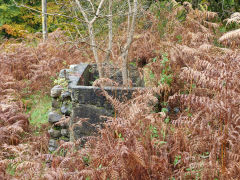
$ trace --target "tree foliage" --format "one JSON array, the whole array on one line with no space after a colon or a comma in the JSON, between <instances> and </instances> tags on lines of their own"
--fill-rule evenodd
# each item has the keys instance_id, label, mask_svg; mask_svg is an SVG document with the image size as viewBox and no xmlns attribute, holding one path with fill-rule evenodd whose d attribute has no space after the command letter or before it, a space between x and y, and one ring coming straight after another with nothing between
<instances>
[{"instance_id":1,"label":"tree foliage","mask_svg":"<svg viewBox=\"0 0 240 180\"><path fill-rule=\"evenodd\" d=\"M32 33L41 31L41 14L33 11L26 8L21 7L17 7L12 0L0 0L0 36L9 37L23 37L28 33ZM193 7L204 10L212 11L217 12L219 16L222 20L227 18L234 12L238 12L240 5L239 1L235 0L228 0L224 1L212 0L209 1L205 0L189 0ZM86 32L86 28L80 23L73 19L64 17L56 16L48 16L48 29L50 33L60 27L60 28L74 32L75 28L71 24L77 24L80 31ZM55 1L53 0L48 0L48 12L52 13L60 12L67 16L71 16L73 12L69 11L69 9L74 9L73 5L68 3L64 0ZM41 11L41 1L37 0L16 0L17 3L26 5L37 10ZM142 0L141 2L146 10L154 3L157 2L154 0ZM91 8L87 2L80 2L87 8ZM183 4L184 0L176 0ZM118 2L119 5L125 2L121 1L123 2ZM100 25L95 23L95 27ZM93 6L97 7L96 2ZM118 20L122 19L118 16Z\"/></svg>"},{"instance_id":2,"label":"tree foliage","mask_svg":"<svg viewBox=\"0 0 240 180\"><path fill-rule=\"evenodd\" d=\"M217 12L219 16L222 20L228 17L234 12L240 11L239 10L240 6L240 2L237 0L201 0L188 0L189 3L190 1L193 7L194 8L205 9L209 11ZM177 2L180 2L182 3L186 0L177 0Z\"/></svg>"},{"instance_id":3,"label":"tree foliage","mask_svg":"<svg viewBox=\"0 0 240 180\"><path fill-rule=\"evenodd\" d=\"M17 7L15 3L11 0L0 0L0 36L7 37L14 37L16 38L21 37L25 37L27 34L41 31L41 14L39 13L33 12L32 10L25 8L21 7ZM37 10L41 11L41 1L35 0L26 0L22 1L20 0L15 1L18 3L23 3L28 6ZM52 20L50 17L49 22L50 25L52 30L54 30L57 28L52 28ZM52 7L51 5L51 8L55 8L54 6ZM48 2L51 3L51 1Z\"/></svg>"}]
</instances>

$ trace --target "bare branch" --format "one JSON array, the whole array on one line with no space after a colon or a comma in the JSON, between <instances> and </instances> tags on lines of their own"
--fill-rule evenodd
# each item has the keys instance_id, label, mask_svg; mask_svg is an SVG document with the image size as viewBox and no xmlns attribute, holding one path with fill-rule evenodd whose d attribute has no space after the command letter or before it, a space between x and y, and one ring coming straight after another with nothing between
<instances>
[{"instance_id":1,"label":"bare branch","mask_svg":"<svg viewBox=\"0 0 240 180\"><path fill-rule=\"evenodd\" d=\"M63 14L55 13L43 13L44 14L52 16L59 16L68 18L72 19L76 19L80 22L84 22L84 21L80 19L76 16L68 16ZM35 9L31 7L27 6L23 4L19 4L14 0L13 1L17 7L23 7L29 9L38 13L42 14L42 12L42 11Z\"/></svg>"},{"instance_id":2,"label":"bare branch","mask_svg":"<svg viewBox=\"0 0 240 180\"><path fill-rule=\"evenodd\" d=\"M89 21L87 16L84 10L79 1L80 0L75 0L75 1L79 8L86 22L89 23Z\"/></svg>"},{"instance_id":3,"label":"bare branch","mask_svg":"<svg viewBox=\"0 0 240 180\"><path fill-rule=\"evenodd\" d=\"M132 11L131 4L130 0L128 0L129 13L128 14L128 21L127 32L128 34L130 30L130 26Z\"/></svg>"},{"instance_id":4,"label":"bare branch","mask_svg":"<svg viewBox=\"0 0 240 180\"><path fill-rule=\"evenodd\" d=\"M93 5L91 0L88 0L88 1L91 5L93 11L95 14L95 9Z\"/></svg>"},{"instance_id":5,"label":"bare branch","mask_svg":"<svg viewBox=\"0 0 240 180\"><path fill-rule=\"evenodd\" d=\"M100 12L100 10L104 2L104 0L101 0L100 4L99 4L98 8L94 17L91 21L90 23L93 24L98 17Z\"/></svg>"}]
</instances>

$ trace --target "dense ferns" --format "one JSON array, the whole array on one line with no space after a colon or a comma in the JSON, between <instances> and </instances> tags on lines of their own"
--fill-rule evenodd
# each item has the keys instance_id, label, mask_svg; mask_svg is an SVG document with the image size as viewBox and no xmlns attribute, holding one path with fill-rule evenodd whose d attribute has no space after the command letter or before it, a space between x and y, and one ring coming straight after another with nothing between
<instances>
[{"instance_id":1,"label":"dense ferns","mask_svg":"<svg viewBox=\"0 0 240 180\"><path fill-rule=\"evenodd\" d=\"M36 48L30 49L23 46L16 48L14 52L2 52L1 59L1 70L4 74L0 83L2 102L1 100L0 155L0 178L11 178L6 173L7 166L15 166L15 177L19 179L142 179L166 179L170 178L181 179L240 179L240 145L239 141L240 135L240 53L237 48L239 40L233 43L232 38L239 38L239 30L227 33L218 40L226 46L215 43L219 34L213 30L219 25L213 22L216 13L192 9L190 4L185 2L183 7L173 1L173 11L161 11L168 20L165 28L166 32L163 37L157 29L160 20L148 11L144 17L152 22L152 26L145 31L139 27L130 54L132 59L137 58L141 60L136 63L141 68L149 68L154 76L154 83L156 87L134 93L134 99L124 102L120 102L103 91L103 93L115 108L115 117L109 117L104 129L99 130L100 136L89 138L84 148L78 149L81 139L74 142L62 142L58 150L52 154L48 154L46 144L48 136L38 137L28 136L28 143L24 143L19 139L23 133L29 131L27 117L19 113L24 107L16 97L20 96L19 90L29 82L33 88L37 87L36 82L45 87L48 77L63 67L63 61L68 59L69 53L77 50L67 45L63 45L64 52L60 52L53 48L51 42L45 46L41 44ZM168 67L172 68L167 72L172 74L172 84L159 84L164 74L160 74L166 66L163 62L165 55L168 59ZM170 110L157 112L154 106L159 101L154 94L165 94L162 99ZM187 13L185 21L179 22L176 18L177 14L184 9ZM93 84L101 87L102 83L115 83L107 79L99 79ZM77 62L76 59L67 63ZM76 58L81 57L76 52ZM31 81L21 81L26 78ZM236 15L231 18L236 20ZM177 111L171 111L176 107Z\"/></svg>"}]
</instances>

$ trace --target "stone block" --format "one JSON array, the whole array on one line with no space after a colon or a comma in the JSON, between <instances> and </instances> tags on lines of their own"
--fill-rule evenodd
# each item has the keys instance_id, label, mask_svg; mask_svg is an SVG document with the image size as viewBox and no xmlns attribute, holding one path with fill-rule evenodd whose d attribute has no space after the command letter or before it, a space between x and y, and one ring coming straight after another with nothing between
<instances>
[{"instance_id":1,"label":"stone block","mask_svg":"<svg viewBox=\"0 0 240 180\"><path fill-rule=\"evenodd\" d=\"M54 151L58 148L58 144L56 140L52 139L50 139L49 142L49 151L52 152Z\"/></svg>"},{"instance_id":2,"label":"stone block","mask_svg":"<svg viewBox=\"0 0 240 180\"><path fill-rule=\"evenodd\" d=\"M97 106L106 108L107 109L112 109L112 107L103 94L102 90L100 88L91 86L78 86L73 88L72 89L72 100L74 103L85 104L89 104ZM120 101L124 101L124 99L130 99L132 95L133 92L139 89L140 88L124 88L104 87L104 89L108 94L114 98L118 99Z\"/></svg>"},{"instance_id":3,"label":"stone block","mask_svg":"<svg viewBox=\"0 0 240 180\"><path fill-rule=\"evenodd\" d=\"M68 101L69 100L70 102L71 98L71 92L67 91L65 91L61 93L61 100L64 101Z\"/></svg>"},{"instance_id":4,"label":"stone block","mask_svg":"<svg viewBox=\"0 0 240 180\"><path fill-rule=\"evenodd\" d=\"M52 111L52 112L49 113L48 118L48 122L53 124L54 123L59 122L61 120L62 116L62 115L57 112Z\"/></svg>"},{"instance_id":5,"label":"stone block","mask_svg":"<svg viewBox=\"0 0 240 180\"><path fill-rule=\"evenodd\" d=\"M67 137L69 137L69 130L67 129L61 129L61 135Z\"/></svg>"},{"instance_id":6,"label":"stone block","mask_svg":"<svg viewBox=\"0 0 240 180\"><path fill-rule=\"evenodd\" d=\"M61 131L60 130L56 130L51 128L52 129L48 130L48 132L52 138L59 138L61 135Z\"/></svg>"},{"instance_id":7,"label":"stone block","mask_svg":"<svg viewBox=\"0 0 240 180\"><path fill-rule=\"evenodd\" d=\"M69 74L70 70L68 69L62 69L59 74L59 78L65 78L67 81L69 78Z\"/></svg>"},{"instance_id":8,"label":"stone block","mask_svg":"<svg viewBox=\"0 0 240 180\"><path fill-rule=\"evenodd\" d=\"M70 116L72 108L71 110L71 104L68 104L64 102L63 105L62 104L60 111L61 109L61 113L67 116Z\"/></svg>"},{"instance_id":9,"label":"stone block","mask_svg":"<svg viewBox=\"0 0 240 180\"><path fill-rule=\"evenodd\" d=\"M69 126L68 122L64 122L66 123L61 123L59 127L63 129L68 129L69 127Z\"/></svg>"},{"instance_id":10,"label":"stone block","mask_svg":"<svg viewBox=\"0 0 240 180\"><path fill-rule=\"evenodd\" d=\"M51 97L56 98L58 98L61 94L61 93L63 90L63 88L59 85L54 86L51 90Z\"/></svg>"},{"instance_id":11,"label":"stone block","mask_svg":"<svg viewBox=\"0 0 240 180\"><path fill-rule=\"evenodd\" d=\"M89 81L88 76L89 72L88 74L87 72L89 68L89 64L83 63L81 63L77 65L70 65L70 69L69 82L69 87L79 85L77 84L81 81L83 84L80 85L85 85L85 81L87 83ZM84 77L86 78L83 78Z\"/></svg>"},{"instance_id":12,"label":"stone block","mask_svg":"<svg viewBox=\"0 0 240 180\"><path fill-rule=\"evenodd\" d=\"M52 98L52 108L57 109L59 109L61 106L61 102L57 99L59 98Z\"/></svg>"}]
</instances>

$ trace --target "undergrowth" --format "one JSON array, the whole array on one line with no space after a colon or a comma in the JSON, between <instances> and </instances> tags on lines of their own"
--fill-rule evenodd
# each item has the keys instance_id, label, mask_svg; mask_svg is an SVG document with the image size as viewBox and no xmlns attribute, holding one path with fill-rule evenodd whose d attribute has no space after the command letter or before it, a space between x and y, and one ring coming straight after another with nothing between
<instances>
[{"instance_id":1,"label":"undergrowth","mask_svg":"<svg viewBox=\"0 0 240 180\"><path fill-rule=\"evenodd\" d=\"M84 148L78 148L81 143L81 139L73 142L60 141L60 146L53 154L49 154L47 148L48 136L44 133L40 136L31 136L28 120L27 115L18 113L24 111L24 105L20 100L21 94L16 96L19 87L24 87L26 82L33 86L29 89L29 93L38 88L37 83L45 87L47 84L45 80L62 68L62 56L67 58L71 55L59 52L49 53L35 53L34 58L25 52L31 53L26 48L12 52L2 52L1 70L6 72L0 83L1 93L3 101L1 103L0 150L0 178L9 179L13 176L18 179L136 179L240 179L240 103L240 86L239 82L240 72L240 53L238 47L239 30L222 35L219 31L216 13L191 9L191 4L186 2L181 5L174 1L170 1L163 6L161 1L153 4L143 17L152 23L148 29L136 28L137 32L130 53L131 58L136 60L136 64L143 72L147 67L152 84L147 90L135 92L133 99L123 103L112 97L103 90L103 94L116 110L116 116L108 118L104 129L99 129L99 137L88 137ZM108 79L98 79L92 85L99 86L107 82L114 83ZM26 55L30 61L23 61L15 53ZM5 170L9 167L14 167L14 173ZM154 107L161 101L158 112ZM40 44L35 52L45 47ZM64 53L71 50L67 44ZM164 16L164 24L160 18ZM25 131L25 139L21 139ZM218 46L215 45L218 38ZM52 53L54 57L49 58ZM39 73L45 71L49 73ZM236 43L232 43L235 39Z\"/></svg>"},{"instance_id":2,"label":"undergrowth","mask_svg":"<svg viewBox=\"0 0 240 180\"><path fill-rule=\"evenodd\" d=\"M33 101L33 103L30 108L28 112L26 113L30 114L30 120L29 118L30 124L31 124L35 126L41 126L41 124L44 124L48 122L48 114L51 107L51 97L47 95L43 96L39 95L34 95L36 96L30 96L30 99L27 100Z\"/></svg>"}]
</instances>

